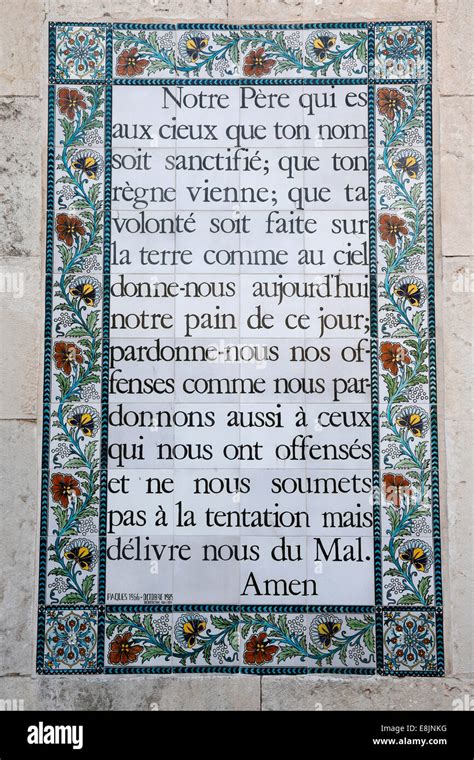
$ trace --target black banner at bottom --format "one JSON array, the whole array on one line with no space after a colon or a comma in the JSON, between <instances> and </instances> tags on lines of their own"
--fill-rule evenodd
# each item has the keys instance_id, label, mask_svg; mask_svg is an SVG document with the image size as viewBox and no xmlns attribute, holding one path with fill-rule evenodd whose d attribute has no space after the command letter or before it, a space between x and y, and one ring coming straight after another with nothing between
<instances>
[{"instance_id":1,"label":"black banner at bottom","mask_svg":"<svg viewBox=\"0 0 474 760\"><path fill-rule=\"evenodd\" d=\"M0 760L16 760L20 757L80 757L97 758L104 754L124 758L149 746L149 750L159 751L159 747L175 739L182 750L192 740L193 751L197 750L205 730L207 745L215 732L215 741L222 741L222 736L227 736L222 749L227 753L229 738L234 746L252 743L252 755L260 745L267 751L275 739L280 741L283 733L290 742L312 744L317 755L327 750L340 756L346 751L359 751L373 757L405 756L409 753L421 759L443 757L472 758L472 731L468 730L470 716L468 712L396 712L388 711L366 712L284 712L282 717L278 712L219 712L218 716L201 712L169 712L161 711L139 712L77 712L1 712Z\"/></svg>"}]
</instances>

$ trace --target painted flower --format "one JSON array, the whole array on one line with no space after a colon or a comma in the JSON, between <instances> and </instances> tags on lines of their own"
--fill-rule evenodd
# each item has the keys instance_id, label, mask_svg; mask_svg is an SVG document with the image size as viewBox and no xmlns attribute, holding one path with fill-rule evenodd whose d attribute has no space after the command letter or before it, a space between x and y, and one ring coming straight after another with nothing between
<instances>
[{"instance_id":1,"label":"painted flower","mask_svg":"<svg viewBox=\"0 0 474 760\"><path fill-rule=\"evenodd\" d=\"M86 610L79 612L70 612L63 610L54 615L47 612L46 625L45 646L47 654L46 663L48 668L54 670L65 667L72 668L79 664L81 669L89 669L94 668L96 663L97 623L96 615Z\"/></svg>"},{"instance_id":2,"label":"painted flower","mask_svg":"<svg viewBox=\"0 0 474 760\"><path fill-rule=\"evenodd\" d=\"M425 542L417 539L413 539L404 543L400 548L399 555L401 560L411 565L418 571L423 572L427 572L431 566L433 561L433 552L430 546Z\"/></svg>"},{"instance_id":3,"label":"painted flower","mask_svg":"<svg viewBox=\"0 0 474 760\"><path fill-rule=\"evenodd\" d=\"M137 46L127 50L123 50L117 58L116 69L117 76L130 77L134 77L142 75L144 71L150 62L148 59L140 57Z\"/></svg>"},{"instance_id":4,"label":"painted flower","mask_svg":"<svg viewBox=\"0 0 474 760\"><path fill-rule=\"evenodd\" d=\"M72 495L79 496L81 492L80 489L80 485L77 479L70 475L61 473L56 473L51 476L50 490L52 495L53 501L60 504L64 509L68 508Z\"/></svg>"},{"instance_id":5,"label":"painted flower","mask_svg":"<svg viewBox=\"0 0 474 760\"><path fill-rule=\"evenodd\" d=\"M423 304L426 298L426 288L424 283L420 279L413 277L406 277L399 280L394 286L394 292L398 297L408 301L411 306L419 308Z\"/></svg>"},{"instance_id":6,"label":"painted flower","mask_svg":"<svg viewBox=\"0 0 474 760\"><path fill-rule=\"evenodd\" d=\"M405 220L395 215L384 213L379 218L379 232L382 240L388 242L390 246L395 246L398 237L408 235L408 230L407 225Z\"/></svg>"},{"instance_id":7,"label":"painted flower","mask_svg":"<svg viewBox=\"0 0 474 760\"><path fill-rule=\"evenodd\" d=\"M246 643L244 657L244 662L253 665L261 665L272 661L274 656L278 650L278 646L270 643L264 631L257 635L253 635Z\"/></svg>"},{"instance_id":8,"label":"painted flower","mask_svg":"<svg viewBox=\"0 0 474 760\"><path fill-rule=\"evenodd\" d=\"M404 500L408 499L412 496L413 492L410 481L400 474L387 473L383 475L383 491L386 501L391 503L398 508L403 505Z\"/></svg>"},{"instance_id":9,"label":"painted flower","mask_svg":"<svg viewBox=\"0 0 474 760\"><path fill-rule=\"evenodd\" d=\"M179 51L182 57L195 63L202 55L205 51L209 43L209 35L193 30L181 36L178 45Z\"/></svg>"},{"instance_id":10,"label":"painted flower","mask_svg":"<svg viewBox=\"0 0 474 760\"><path fill-rule=\"evenodd\" d=\"M89 571L93 568L97 560L97 550L95 545L90 541L83 539L75 539L69 543L64 551L64 555L67 560L79 565L82 570Z\"/></svg>"},{"instance_id":11,"label":"painted flower","mask_svg":"<svg viewBox=\"0 0 474 760\"><path fill-rule=\"evenodd\" d=\"M97 306L102 294L102 289L100 283L95 278L84 276L82 276L75 279L71 284L69 288L69 291L72 296L82 302L88 307Z\"/></svg>"},{"instance_id":12,"label":"painted flower","mask_svg":"<svg viewBox=\"0 0 474 760\"><path fill-rule=\"evenodd\" d=\"M86 149L75 152L71 164L73 169L82 173L85 174L88 179L95 180L102 174L104 162L102 156L95 151Z\"/></svg>"},{"instance_id":13,"label":"painted flower","mask_svg":"<svg viewBox=\"0 0 474 760\"><path fill-rule=\"evenodd\" d=\"M70 375L72 368L74 364L83 364L83 358L81 349L74 343L70 343L61 341L55 343L54 348L54 360L58 369L63 371L65 375Z\"/></svg>"},{"instance_id":14,"label":"painted flower","mask_svg":"<svg viewBox=\"0 0 474 760\"><path fill-rule=\"evenodd\" d=\"M386 663L389 670L399 671L401 667L412 670L421 664L423 669L430 670L435 666L434 653L433 617L428 613L419 615L411 612L403 614L399 612L391 620L384 618L388 624L385 636L385 641L388 654Z\"/></svg>"},{"instance_id":15,"label":"painted flower","mask_svg":"<svg viewBox=\"0 0 474 760\"><path fill-rule=\"evenodd\" d=\"M424 409L415 406L406 408L405 408L396 419L396 424L403 430L405 430L416 437L421 437L425 435L429 426L429 420L428 415Z\"/></svg>"},{"instance_id":16,"label":"painted flower","mask_svg":"<svg viewBox=\"0 0 474 760\"><path fill-rule=\"evenodd\" d=\"M79 108L83 109L88 108L82 92L76 89L60 88L58 91L58 105L60 113L64 114L68 119L72 120L74 119Z\"/></svg>"},{"instance_id":17,"label":"painted flower","mask_svg":"<svg viewBox=\"0 0 474 760\"><path fill-rule=\"evenodd\" d=\"M322 615L314 618L310 625L309 633L313 643L320 645L327 649L336 635L340 632L342 624L340 619L332 615Z\"/></svg>"},{"instance_id":18,"label":"painted flower","mask_svg":"<svg viewBox=\"0 0 474 760\"><path fill-rule=\"evenodd\" d=\"M138 644L133 641L131 632L126 632L124 635L118 634L111 642L109 647L108 658L109 663L116 665L125 665L136 662L139 654L143 651L144 647Z\"/></svg>"},{"instance_id":19,"label":"painted flower","mask_svg":"<svg viewBox=\"0 0 474 760\"><path fill-rule=\"evenodd\" d=\"M406 149L398 152L396 155L393 162L394 167L401 172L406 174L411 180L418 179L422 176L424 169L424 159L420 152L412 149Z\"/></svg>"},{"instance_id":20,"label":"painted flower","mask_svg":"<svg viewBox=\"0 0 474 760\"><path fill-rule=\"evenodd\" d=\"M260 77L268 74L277 61L270 58L266 55L263 47L258 48L258 49L250 51L244 60L243 72L246 77Z\"/></svg>"},{"instance_id":21,"label":"painted flower","mask_svg":"<svg viewBox=\"0 0 474 760\"><path fill-rule=\"evenodd\" d=\"M83 221L78 217L69 215L65 213L59 213L56 218L56 230L59 240L65 242L67 246L72 246L74 242L74 239L85 234L85 229Z\"/></svg>"},{"instance_id":22,"label":"painted flower","mask_svg":"<svg viewBox=\"0 0 474 760\"><path fill-rule=\"evenodd\" d=\"M397 72L403 73L403 72L412 70L413 62L420 56L422 52L419 46L419 28L412 27L408 32L400 28L395 33L383 34L379 48L379 54L387 59L387 67L392 68L394 63L397 64L395 68Z\"/></svg>"},{"instance_id":23,"label":"painted flower","mask_svg":"<svg viewBox=\"0 0 474 760\"><path fill-rule=\"evenodd\" d=\"M96 432L99 426L99 416L98 411L88 406L81 406L73 409L69 414L67 420L67 424L72 428L89 437L93 436Z\"/></svg>"},{"instance_id":24,"label":"painted flower","mask_svg":"<svg viewBox=\"0 0 474 760\"><path fill-rule=\"evenodd\" d=\"M327 58L329 53L336 43L337 38L334 32L328 31L324 31L322 34L319 30L309 35L306 44L306 50L309 57L317 60L322 63Z\"/></svg>"},{"instance_id":25,"label":"painted flower","mask_svg":"<svg viewBox=\"0 0 474 760\"><path fill-rule=\"evenodd\" d=\"M384 115L390 120L394 119L396 112L406 108L406 102L402 93L398 89L384 88L378 89L377 98L377 104L380 113Z\"/></svg>"},{"instance_id":26,"label":"painted flower","mask_svg":"<svg viewBox=\"0 0 474 760\"><path fill-rule=\"evenodd\" d=\"M385 342L381 344L380 355L381 362L384 369L389 371L392 375L396 376L400 367L404 364L409 364L411 361L407 350L398 343Z\"/></svg>"},{"instance_id":27,"label":"painted flower","mask_svg":"<svg viewBox=\"0 0 474 760\"><path fill-rule=\"evenodd\" d=\"M75 28L71 26L59 25L56 30L57 46L56 50L57 60L57 76L64 79L80 79L92 75L94 79L104 77L105 39L105 30L95 27L85 27Z\"/></svg>"},{"instance_id":28,"label":"painted flower","mask_svg":"<svg viewBox=\"0 0 474 760\"><path fill-rule=\"evenodd\" d=\"M197 642L200 635L205 632L207 623L206 618L198 614L193 614L189 615L183 615L178 618L175 627L175 633L177 641L185 648L193 648Z\"/></svg>"}]
</instances>

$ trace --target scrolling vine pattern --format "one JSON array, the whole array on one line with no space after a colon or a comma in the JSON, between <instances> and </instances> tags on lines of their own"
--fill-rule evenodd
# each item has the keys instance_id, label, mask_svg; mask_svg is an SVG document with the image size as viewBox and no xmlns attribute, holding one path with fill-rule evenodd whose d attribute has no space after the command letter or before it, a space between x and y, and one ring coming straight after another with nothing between
<instances>
[{"instance_id":1,"label":"scrolling vine pattern","mask_svg":"<svg viewBox=\"0 0 474 760\"><path fill-rule=\"evenodd\" d=\"M377 93L378 120L381 138L381 152L379 156L379 211L378 224L383 279L380 285L380 310L392 322L381 320L385 330L390 323L389 340L383 340L380 345L381 377L385 386L381 422L384 465L390 471L384 471L382 482L387 522L384 547L385 575L399 581L387 588L386 596L389 603L430 606L433 602L431 569L433 562L433 550L426 538L420 539L419 523L429 528L426 518L431 516L431 499L429 489L431 474L430 451L428 437L430 422L429 407L411 403L414 391L419 397L428 383L428 332L426 324L426 285L422 275L410 275L410 261L425 256L426 236L426 214L423 175L426 161L419 149L406 148L408 134L423 128L424 88L416 85L407 85L402 88L379 87Z\"/></svg>"},{"instance_id":2,"label":"scrolling vine pattern","mask_svg":"<svg viewBox=\"0 0 474 760\"><path fill-rule=\"evenodd\" d=\"M49 575L56 580L50 587L50 600L62 604L94 604L98 553L96 542L83 536L84 527L96 523L98 511L98 496L100 465L98 447L100 417L97 405L84 403L99 386L101 378L101 316L98 306L101 300L102 286L98 279L86 273L87 261L102 254L103 212L101 176L103 168L103 159L100 153L87 148L87 137L103 127L103 88L84 84L79 88L58 87L57 92L57 106L62 134L61 147L56 159L57 182L64 197L66 187L68 202L59 201L64 210L57 210L55 217L57 272L54 283L55 299L55 331L53 343L53 360L55 368L56 403L52 415L53 464L58 468L50 477L50 491L55 524L49 549Z\"/></svg>"},{"instance_id":3,"label":"scrolling vine pattern","mask_svg":"<svg viewBox=\"0 0 474 760\"><path fill-rule=\"evenodd\" d=\"M239 72L245 77L258 79L267 76L278 76L283 73L304 74L311 77L344 76L344 69L348 72L346 76L359 76L367 73L367 30L336 31L320 29L307 33L304 38L297 30L247 30L242 28L233 30L219 31L198 28L186 31L178 31L176 45L173 32L160 33L143 29L139 30L116 31L114 47L116 55L115 72L116 77L128 78L160 74L184 76L231 76Z\"/></svg>"},{"instance_id":4,"label":"scrolling vine pattern","mask_svg":"<svg viewBox=\"0 0 474 760\"><path fill-rule=\"evenodd\" d=\"M318 667L349 664L361 667L374 665L374 631L375 621L373 615L321 614L309 618L308 625L303 614L249 613L242 611L224 615L191 613L176 613L173 628L166 615L109 613L107 618L108 666L127 666L142 665L158 658L163 664L174 660L182 666L202 662L209 664L236 665L251 667L264 667L290 661L295 666Z\"/></svg>"}]
</instances>

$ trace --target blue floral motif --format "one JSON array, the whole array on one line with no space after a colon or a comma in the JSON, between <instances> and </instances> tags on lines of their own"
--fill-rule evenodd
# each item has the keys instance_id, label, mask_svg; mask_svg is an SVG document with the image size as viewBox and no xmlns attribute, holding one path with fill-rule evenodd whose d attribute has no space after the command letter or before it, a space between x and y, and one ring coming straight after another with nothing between
<instances>
[{"instance_id":1,"label":"blue floral motif","mask_svg":"<svg viewBox=\"0 0 474 760\"><path fill-rule=\"evenodd\" d=\"M89 80L105 79L105 30L99 27L68 25L58 25L56 29L56 54L57 58L56 73L57 78L65 81L73 79Z\"/></svg>"},{"instance_id":2,"label":"blue floral motif","mask_svg":"<svg viewBox=\"0 0 474 760\"><path fill-rule=\"evenodd\" d=\"M413 25L409 26L379 25L376 32L376 64L375 77L387 79L423 78L425 74L425 31L424 26Z\"/></svg>"},{"instance_id":3,"label":"blue floral motif","mask_svg":"<svg viewBox=\"0 0 474 760\"><path fill-rule=\"evenodd\" d=\"M419 670L428 671L436 669L435 648L435 613L427 611L419 612L387 612L384 616L385 670L386 675L394 672Z\"/></svg>"},{"instance_id":4,"label":"blue floral motif","mask_svg":"<svg viewBox=\"0 0 474 760\"><path fill-rule=\"evenodd\" d=\"M45 670L53 671L78 669L83 670L89 670L96 667L97 623L97 616L95 612L86 609L84 610L52 610L47 613L45 637Z\"/></svg>"}]
</instances>

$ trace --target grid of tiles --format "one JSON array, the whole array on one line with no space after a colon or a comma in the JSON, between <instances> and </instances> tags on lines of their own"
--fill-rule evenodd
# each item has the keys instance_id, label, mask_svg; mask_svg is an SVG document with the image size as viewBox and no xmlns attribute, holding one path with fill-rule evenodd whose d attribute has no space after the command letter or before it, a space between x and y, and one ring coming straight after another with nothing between
<instances>
[{"instance_id":1,"label":"grid of tiles","mask_svg":"<svg viewBox=\"0 0 474 760\"><path fill-rule=\"evenodd\" d=\"M431 23L406 21L374 24L264 26L99 24L59 23L50 26L46 305L43 459L37 668L39 673L200 672L298 673L313 672L379 673L389 675L440 675L443 671L443 654L436 395L431 98ZM375 599L372 607L257 607L197 605L115 606L105 605L106 565L108 366L110 263L111 115L114 85L153 85L172 81L186 86L213 84L368 84L372 388L373 482Z\"/></svg>"}]
</instances>

